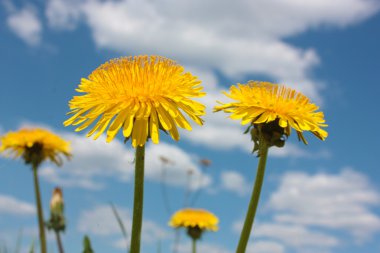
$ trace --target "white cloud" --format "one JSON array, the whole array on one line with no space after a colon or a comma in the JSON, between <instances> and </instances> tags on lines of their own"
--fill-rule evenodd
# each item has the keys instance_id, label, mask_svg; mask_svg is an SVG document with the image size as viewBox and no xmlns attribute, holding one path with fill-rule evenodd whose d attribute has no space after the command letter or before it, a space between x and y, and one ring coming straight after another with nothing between
<instances>
[{"instance_id":1,"label":"white cloud","mask_svg":"<svg viewBox=\"0 0 380 253\"><path fill-rule=\"evenodd\" d=\"M225 248L220 245L208 243L205 243L201 241L199 241L197 245L197 250L198 252L217 253L232 253L232 251ZM186 243L184 244L180 244L178 248L178 253L191 253L191 249L192 247L190 243Z\"/></svg>"},{"instance_id":2,"label":"white cloud","mask_svg":"<svg viewBox=\"0 0 380 253\"><path fill-rule=\"evenodd\" d=\"M270 220L255 224L251 234L255 241L251 244L254 245L256 240L272 240L280 244L286 249L294 249L300 252L331 252L332 248L337 247L347 240L346 234L351 234L355 243L360 243L371 238L380 231L380 217L369 208L380 204L380 193L373 188L366 176L351 169L345 169L336 174L319 173L312 175L301 172L288 172L280 180L278 189L270 197L268 203L264 204L265 208L270 214ZM238 234L241 230L243 222L238 221L233 224L233 230Z\"/></svg>"},{"instance_id":3,"label":"white cloud","mask_svg":"<svg viewBox=\"0 0 380 253\"><path fill-rule=\"evenodd\" d=\"M247 246L246 252L249 253L284 253L285 251L285 247L281 244L274 241L260 240L255 240L255 241Z\"/></svg>"},{"instance_id":4,"label":"white cloud","mask_svg":"<svg viewBox=\"0 0 380 253\"><path fill-rule=\"evenodd\" d=\"M314 175L309 175L305 173L289 173L285 174L277 191L273 193L268 204L270 208L276 211L274 218L276 221L303 225L309 225L342 230L352 234L355 239L360 241L369 238L380 230L380 217L371 211L370 207L380 205L380 195L370 184L366 176L349 168L336 175L321 173Z\"/></svg>"},{"instance_id":5,"label":"white cloud","mask_svg":"<svg viewBox=\"0 0 380 253\"><path fill-rule=\"evenodd\" d=\"M294 0L285 2L276 0L237 1L232 4L228 2L222 3L216 0L205 2L198 0L189 2L168 0L158 2L152 1L107 1L93 0L73 1L49 0L47 14L50 24L59 24L55 26L71 28L81 14L84 21L91 29L95 43L100 47L130 54L161 54L178 60L184 64L208 70L217 69L230 76L238 76L243 73L252 73L268 75L277 81L284 81L316 99L320 99L321 85L309 77L309 72L320 61L314 49L300 49L283 42L282 39L312 29L322 26L342 27L362 21L378 11L379 5L376 1L366 0L341 0L332 2L327 0L300 1Z\"/></svg>"},{"instance_id":6,"label":"white cloud","mask_svg":"<svg viewBox=\"0 0 380 253\"><path fill-rule=\"evenodd\" d=\"M110 143L105 143L105 139L102 135L96 142L90 139L80 135L74 134L62 133L61 136L65 139L71 142L73 156L71 161L66 161L61 168L54 168L49 165L45 165L40 171L40 176L49 182L66 187L78 187L95 190L102 189L105 185L105 178L115 178L122 181L130 181L133 176L134 170L134 150L116 139ZM189 174L188 171L192 171L192 179L189 186L193 190L205 187L211 184L212 180L210 176L202 172L199 166L197 157L186 152L177 146L161 142L158 145L148 144L146 151L145 176L147 180L158 182L163 181L167 184L179 187L187 187L187 183ZM168 156L174 162L163 167L159 157ZM162 177L162 170L165 170L165 178Z\"/></svg>"},{"instance_id":7,"label":"white cloud","mask_svg":"<svg viewBox=\"0 0 380 253\"><path fill-rule=\"evenodd\" d=\"M34 215L35 213L35 207L33 204L20 200L17 199L12 196L6 195L0 195L0 214L17 215Z\"/></svg>"},{"instance_id":8,"label":"white cloud","mask_svg":"<svg viewBox=\"0 0 380 253\"><path fill-rule=\"evenodd\" d=\"M165 169L165 182L172 185L181 186L186 186L189 180L188 177L191 176L189 188L194 190L208 186L213 182L209 175L202 173L197 162L198 160L196 156L192 156L181 149L175 146L165 143L161 143L157 145L150 145L147 150L146 161L147 166L146 173L147 178L149 178L155 181L162 181L162 169ZM173 163L163 166L159 158L163 156L169 157L172 162ZM188 174L191 170L191 175Z\"/></svg>"},{"instance_id":9,"label":"white cloud","mask_svg":"<svg viewBox=\"0 0 380 253\"><path fill-rule=\"evenodd\" d=\"M41 40L42 31L43 29L42 24L37 14L36 10L33 7L29 6L19 10L10 12L9 16L7 18L7 24L10 29L14 33L28 44L32 46L36 46L36 45L40 44Z\"/></svg>"},{"instance_id":10,"label":"white cloud","mask_svg":"<svg viewBox=\"0 0 380 253\"><path fill-rule=\"evenodd\" d=\"M300 249L313 247L316 248L328 248L339 245L339 240L330 235L321 232L317 232L300 225L284 224L266 223L257 225L253 232L253 236L255 236L258 238L268 238L275 239L282 242L285 245Z\"/></svg>"},{"instance_id":11,"label":"white cloud","mask_svg":"<svg viewBox=\"0 0 380 253\"><path fill-rule=\"evenodd\" d=\"M108 236L121 235L122 233L121 229L118 223L110 206L106 205L98 205L91 209L82 211L78 221L77 228L80 232L92 234L98 236ZM148 244L157 242L157 240L161 240L166 238L169 236L169 232L159 226L159 225L152 221L145 218L143 222L142 235L142 241ZM120 207L116 207L119 215L127 231L128 238L130 235L130 230L132 222L132 215L131 211L125 208ZM126 242L124 238L114 241L114 246L118 248L126 248Z\"/></svg>"},{"instance_id":12,"label":"white cloud","mask_svg":"<svg viewBox=\"0 0 380 253\"><path fill-rule=\"evenodd\" d=\"M317 55L312 49L301 50L270 36L261 35L256 37L252 28L236 33L237 26L254 22L249 17L256 16L252 14L245 16L238 12L234 12L229 8L220 8L220 2L210 2L208 7L213 8L213 15L207 14L207 18L203 17L200 12L190 18L188 14L189 10L182 9L184 4L190 9L199 8L203 10L208 9L202 1L192 1L191 5L175 1L165 1L159 4L146 1L86 1L82 7L86 22L92 30L95 43L100 47L136 54L159 54L176 59L185 64L210 70L217 68L227 75L236 77L248 73L258 73L273 76L277 81L284 80L289 80L293 81L308 80L305 73L319 62ZM318 88L314 86L305 90L300 83L297 88L303 91L312 92L312 96L318 97ZM239 9L253 11L257 7L247 5L242 1L236 3ZM231 24L223 22L214 22L215 19L228 20ZM226 29L229 25L235 29ZM171 12L174 8L177 12ZM229 15L231 19L226 19Z\"/></svg>"},{"instance_id":13,"label":"white cloud","mask_svg":"<svg viewBox=\"0 0 380 253\"><path fill-rule=\"evenodd\" d=\"M122 232L117 221L114 215L110 205L100 205L88 210L82 211L79 220L77 227L80 232L90 233L96 235L107 235L118 234ZM131 216L130 211L124 208L117 207L118 213L127 229L131 226Z\"/></svg>"},{"instance_id":14,"label":"white cloud","mask_svg":"<svg viewBox=\"0 0 380 253\"><path fill-rule=\"evenodd\" d=\"M65 29L70 30L75 28L76 24L80 17L81 9L76 6L77 0L51 0L47 2L45 13L47 18L49 26L56 29Z\"/></svg>"},{"instance_id":15,"label":"white cloud","mask_svg":"<svg viewBox=\"0 0 380 253\"><path fill-rule=\"evenodd\" d=\"M226 171L221 173L221 186L223 189L231 191L236 193L240 195L241 196L245 195L250 192L250 190L252 187L241 174L235 171Z\"/></svg>"},{"instance_id":16,"label":"white cloud","mask_svg":"<svg viewBox=\"0 0 380 253\"><path fill-rule=\"evenodd\" d=\"M288 249L294 249L298 252L305 252L305 250L312 250L309 252L317 252L324 251L329 252L330 249L339 245L340 243L339 239L327 233L310 228L306 226L287 223L263 222L265 223L255 223L250 236L255 239L247 245L247 252L256 252L257 242L266 242L270 240L274 242L268 245L264 244L259 246L263 252L267 252L269 249L280 252L284 252ZM233 231L240 234L243 225L243 221L238 221L233 224Z\"/></svg>"}]
</instances>

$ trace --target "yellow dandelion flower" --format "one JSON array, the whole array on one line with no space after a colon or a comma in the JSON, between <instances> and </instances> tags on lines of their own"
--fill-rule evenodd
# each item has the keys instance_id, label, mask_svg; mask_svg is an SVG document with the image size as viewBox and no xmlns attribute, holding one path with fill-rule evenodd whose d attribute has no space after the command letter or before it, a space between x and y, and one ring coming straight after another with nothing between
<instances>
[{"instance_id":1,"label":"yellow dandelion flower","mask_svg":"<svg viewBox=\"0 0 380 253\"><path fill-rule=\"evenodd\" d=\"M62 160L61 155L65 156L68 158L71 156L70 151L70 144L56 135L46 130L37 128L35 129L24 129L14 132L10 132L4 135L0 139L1 143L0 152L7 152L6 154L15 156L15 158L22 157L27 164L31 163L38 165L45 160L49 160L58 165L62 165Z\"/></svg>"},{"instance_id":2,"label":"yellow dandelion flower","mask_svg":"<svg viewBox=\"0 0 380 253\"><path fill-rule=\"evenodd\" d=\"M309 98L301 93L287 87L267 82L250 81L245 85L239 84L230 87L230 93L223 93L237 102L222 104L224 103L218 102L222 105L214 107L214 111L223 111L232 114L229 116L233 119L242 119L242 125L249 124L255 125L256 124L275 122L283 129L285 134L289 137L291 128L296 130L299 138L306 144L307 143L302 133L304 131L309 131L323 141L329 134L321 128L326 126L323 112L317 112L319 107L310 102Z\"/></svg>"},{"instance_id":3,"label":"yellow dandelion flower","mask_svg":"<svg viewBox=\"0 0 380 253\"><path fill-rule=\"evenodd\" d=\"M206 230L217 231L218 229L218 225L219 221L217 217L212 213L206 210L200 209L185 208L187 209L182 209L178 211L172 216L170 220L169 225L175 228L181 227L190 228L194 228L196 227L202 230Z\"/></svg>"},{"instance_id":4,"label":"yellow dandelion flower","mask_svg":"<svg viewBox=\"0 0 380 253\"><path fill-rule=\"evenodd\" d=\"M107 134L107 142L112 141L121 128L125 139L131 138L133 147L144 145L149 137L155 143L159 143L159 130L167 131L174 140L180 140L177 126L191 131L191 126L183 113L187 114L196 124L203 125L203 120L199 117L204 115L205 105L190 99L205 95L198 79L190 73L184 73L184 68L172 60L158 56L136 56L114 59L105 63L92 72L87 79L83 78L77 90L85 95L73 97L69 104L73 116L64 122L64 126L73 125L81 125L74 130L81 131L94 123L93 128L87 133L88 137L94 134L94 139L98 138L105 130Z\"/></svg>"}]
</instances>

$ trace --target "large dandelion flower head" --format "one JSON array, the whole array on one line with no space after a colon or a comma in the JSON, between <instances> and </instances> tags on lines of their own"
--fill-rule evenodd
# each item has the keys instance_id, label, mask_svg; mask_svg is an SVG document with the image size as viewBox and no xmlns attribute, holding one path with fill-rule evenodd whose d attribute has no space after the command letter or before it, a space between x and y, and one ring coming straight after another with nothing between
<instances>
[{"instance_id":1,"label":"large dandelion flower head","mask_svg":"<svg viewBox=\"0 0 380 253\"><path fill-rule=\"evenodd\" d=\"M37 128L35 129L22 129L18 131L8 133L0 137L1 144L0 148L0 152L6 152L7 155L12 155L16 158L21 156L27 164L32 164L33 166L37 166L45 160L49 160L59 166L62 164L62 155L68 158L71 156L70 150L70 143L64 140L60 137L47 130Z\"/></svg>"},{"instance_id":2,"label":"large dandelion flower head","mask_svg":"<svg viewBox=\"0 0 380 253\"><path fill-rule=\"evenodd\" d=\"M324 141L328 134L323 128L326 126L323 112L317 111L319 107L310 102L309 98L301 93L287 87L267 82L250 81L246 84L237 84L237 86L231 86L230 93L223 93L228 97L234 100L233 102L224 104L219 102L222 105L214 107L214 111L223 111L227 113L231 113L230 118L241 120L242 125L251 124L250 126L260 126L264 129L271 131L275 131L280 135L284 135L289 136L292 128L296 130L299 139L307 144L303 134L304 131L310 131L318 138ZM280 146L285 144L281 141L273 145ZM251 133L256 131L258 129L252 129Z\"/></svg>"},{"instance_id":3,"label":"large dandelion flower head","mask_svg":"<svg viewBox=\"0 0 380 253\"><path fill-rule=\"evenodd\" d=\"M189 236L193 237L194 239L198 239L201 235L204 230L217 231L218 229L218 225L219 221L217 217L212 213L206 210L202 209L185 208L178 211L172 216L169 222L169 225L175 228L183 227L187 229Z\"/></svg>"},{"instance_id":4,"label":"large dandelion flower head","mask_svg":"<svg viewBox=\"0 0 380 253\"><path fill-rule=\"evenodd\" d=\"M169 133L174 140L180 139L177 127L189 130L193 129L184 115L185 114L199 125L203 125L203 120L199 117L205 114L205 105L191 99L205 95L198 79L190 73L184 72L184 68L172 60L158 56L136 56L134 57L125 57L111 60L102 65L92 72L87 79L83 77L77 91L84 95L74 97L69 103L70 112L73 116L64 122L64 126L73 125L79 125L74 131L80 131L93 124L92 129L87 133L88 137L94 134L94 139L98 138L105 130L107 135L107 142L111 142L121 129L126 140L131 139L133 147L145 145L147 139L151 138L154 143L159 143L159 129Z\"/></svg>"}]
</instances>

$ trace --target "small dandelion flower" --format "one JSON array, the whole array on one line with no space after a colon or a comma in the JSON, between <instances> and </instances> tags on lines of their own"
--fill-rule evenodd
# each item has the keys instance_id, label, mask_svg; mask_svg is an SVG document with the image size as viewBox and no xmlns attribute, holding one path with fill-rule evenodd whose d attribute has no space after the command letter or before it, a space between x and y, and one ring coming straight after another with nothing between
<instances>
[{"instance_id":1,"label":"small dandelion flower","mask_svg":"<svg viewBox=\"0 0 380 253\"><path fill-rule=\"evenodd\" d=\"M1 143L0 152L4 152L8 155L12 155L16 158L21 156L27 164L33 164L38 166L40 163L46 160L50 160L58 166L62 164L62 155L68 158L71 156L70 151L70 143L64 140L58 136L44 129L35 128L37 129L24 129L14 132L10 132L4 135L0 139Z\"/></svg>"},{"instance_id":2,"label":"small dandelion flower","mask_svg":"<svg viewBox=\"0 0 380 253\"><path fill-rule=\"evenodd\" d=\"M204 115L205 106L191 99L205 95L198 79L189 73L184 73L184 68L172 60L158 56L137 56L114 59L105 63L92 72L88 79L83 78L77 90L85 95L75 96L69 104L73 116L64 122L64 126L73 125L80 125L74 131L80 131L95 123L87 135L88 137L94 135L94 139L98 138L103 132L107 132L107 142L112 141L121 129L126 140L132 139L132 147L145 145L148 138L152 139L153 143L159 143L159 130L167 131L176 142L180 138L177 127L189 130L193 129L184 114L201 126L204 121L199 117Z\"/></svg>"},{"instance_id":3,"label":"small dandelion flower","mask_svg":"<svg viewBox=\"0 0 380 253\"><path fill-rule=\"evenodd\" d=\"M203 231L203 230L218 231L218 225L219 221L217 217L212 213L206 210L202 209L185 208L178 211L172 216L170 220L169 225L175 228L181 227L190 228L198 228Z\"/></svg>"},{"instance_id":4,"label":"small dandelion flower","mask_svg":"<svg viewBox=\"0 0 380 253\"><path fill-rule=\"evenodd\" d=\"M267 82L250 81L245 85L239 84L230 88L230 93L224 94L237 102L223 104L214 108L215 111L223 111L231 114L231 119L242 119L242 125L250 124L255 125L274 122L273 123L283 129L283 133L289 137L292 128L296 130L298 136L305 144L307 143L303 135L303 131L310 131L321 140L325 140L328 134L322 127L326 127L323 112L317 112L318 106L312 103L305 95L287 87Z\"/></svg>"},{"instance_id":5,"label":"small dandelion flower","mask_svg":"<svg viewBox=\"0 0 380 253\"><path fill-rule=\"evenodd\" d=\"M213 231L217 231L218 227L219 219L212 213L206 210L202 209L185 208L178 211L170 218L169 224L171 227L178 228L183 227L187 229L187 233L192 240L193 241L192 246L192 252L196 252L196 241L201 238L202 234L205 230Z\"/></svg>"}]
</instances>

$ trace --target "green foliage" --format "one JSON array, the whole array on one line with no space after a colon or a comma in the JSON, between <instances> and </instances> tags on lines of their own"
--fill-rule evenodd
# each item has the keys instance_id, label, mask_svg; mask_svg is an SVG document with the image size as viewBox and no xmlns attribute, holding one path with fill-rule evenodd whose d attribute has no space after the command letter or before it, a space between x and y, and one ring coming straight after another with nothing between
<instances>
[{"instance_id":1,"label":"green foliage","mask_svg":"<svg viewBox=\"0 0 380 253\"><path fill-rule=\"evenodd\" d=\"M91 246L91 242L88 236L86 235L85 235L83 240L83 244L84 250L83 248L83 253L94 253L94 252Z\"/></svg>"}]
</instances>

